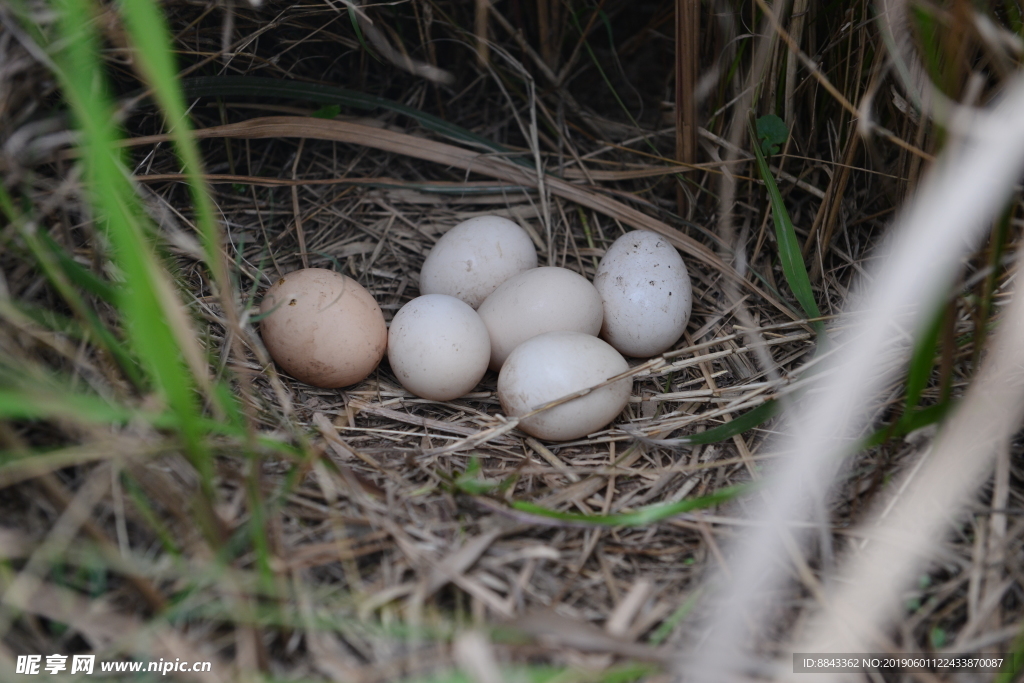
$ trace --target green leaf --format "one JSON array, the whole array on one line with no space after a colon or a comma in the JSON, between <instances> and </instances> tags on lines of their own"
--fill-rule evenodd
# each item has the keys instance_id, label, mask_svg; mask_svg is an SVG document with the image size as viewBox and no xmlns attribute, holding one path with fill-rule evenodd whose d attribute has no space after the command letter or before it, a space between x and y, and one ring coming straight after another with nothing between
<instances>
[{"instance_id":1,"label":"green leaf","mask_svg":"<svg viewBox=\"0 0 1024 683\"><path fill-rule=\"evenodd\" d=\"M781 408L777 401L771 400L759 406L728 422L702 432L679 438L682 442L701 445L720 442L745 432L761 424L779 413Z\"/></svg>"},{"instance_id":2,"label":"green leaf","mask_svg":"<svg viewBox=\"0 0 1024 683\"><path fill-rule=\"evenodd\" d=\"M340 105L333 104L335 105L326 105L313 112L312 116L317 118L326 119L333 119L340 114Z\"/></svg>"},{"instance_id":3,"label":"green leaf","mask_svg":"<svg viewBox=\"0 0 1024 683\"><path fill-rule=\"evenodd\" d=\"M693 510L710 507L730 500L751 489L752 485L746 484L724 488L710 495L675 502L652 505L629 512L609 515L592 515L555 511L533 503L523 501L511 503L514 509L535 515L572 523L599 526L645 526Z\"/></svg>"},{"instance_id":4,"label":"green leaf","mask_svg":"<svg viewBox=\"0 0 1024 683\"><path fill-rule=\"evenodd\" d=\"M763 153L757 144L754 148L758 169L767 189L776 231L780 260L787 283L808 318L820 318L821 314L817 306L797 238L795 230L780 192ZM824 339L824 325L819 320L811 324L816 331L819 341Z\"/></svg>"},{"instance_id":5,"label":"green leaf","mask_svg":"<svg viewBox=\"0 0 1024 683\"><path fill-rule=\"evenodd\" d=\"M926 388L931 377L939 337L942 327L946 310L945 302L940 302L931 321L917 341L914 348L907 376L906 397L904 413L904 417L912 412L918 405L922 392Z\"/></svg>"},{"instance_id":6,"label":"green leaf","mask_svg":"<svg viewBox=\"0 0 1024 683\"><path fill-rule=\"evenodd\" d=\"M777 154L788 138L789 132L784 120L774 114L770 114L757 119L756 124L757 138L760 144L761 151L767 156Z\"/></svg>"}]
</instances>

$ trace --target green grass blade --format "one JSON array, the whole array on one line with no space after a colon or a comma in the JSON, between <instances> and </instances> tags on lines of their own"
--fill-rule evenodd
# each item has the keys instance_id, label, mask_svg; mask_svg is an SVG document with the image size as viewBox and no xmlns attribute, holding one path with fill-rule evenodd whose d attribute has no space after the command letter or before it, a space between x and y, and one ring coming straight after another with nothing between
<instances>
[{"instance_id":1,"label":"green grass blade","mask_svg":"<svg viewBox=\"0 0 1024 683\"><path fill-rule=\"evenodd\" d=\"M76 341L81 341L87 338L88 334L78 321L44 306L38 306L18 301L12 301L8 310L5 303L0 300L0 315L10 321L15 313L25 317L43 328L66 336Z\"/></svg>"},{"instance_id":2,"label":"green grass blade","mask_svg":"<svg viewBox=\"0 0 1024 683\"><path fill-rule=\"evenodd\" d=\"M646 526L689 511L710 507L730 500L750 490L751 485L739 485L725 488L706 496L684 500L673 503L658 504L645 507L630 512L607 515L592 515L556 511L533 503L522 501L511 503L514 509L531 514L571 523L598 526Z\"/></svg>"},{"instance_id":3,"label":"green grass blade","mask_svg":"<svg viewBox=\"0 0 1024 683\"><path fill-rule=\"evenodd\" d=\"M702 588L698 588L688 595L686 599L658 628L650 637L648 641L651 645L655 646L659 645L667 639L678 625L693 609L696 605L703 592Z\"/></svg>"},{"instance_id":4,"label":"green grass blade","mask_svg":"<svg viewBox=\"0 0 1024 683\"><path fill-rule=\"evenodd\" d=\"M61 418L80 423L116 424L126 424L140 413L119 405L114 405L97 396L71 392L66 390L54 391L2 388L0 392L0 419L27 419L31 420ZM168 419L146 419L166 424Z\"/></svg>"},{"instance_id":5,"label":"green grass blade","mask_svg":"<svg viewBox=\"0 0 1024 683\"><path fill-rule=\"evenodd\" d=\"M780 412L781 407L776 400L770 400L730 421L705 431L680 438L680 442L699 445L715 443L723 441L745 432L763 423Z\"/></svg>"},{"instance_id":6,"label":"green grass blade","mask_svg":"<svg viewBox=\"0 0 1024 683\"><path fill-rule=\"evenodd\" d=\"M910 9L910 15L916 28L920 43L924 63L933 82L942 85L948 85L950 80L948 60L944 59L940 21L923 7L914 4Z\"/></svg>"},{"instance_id":7,"label":"green grass blade","mask_svg":"<svg viewBox=\"0 0 1024 683\"><path fill-rule=\"evenodd\" d=\"M157 536L166 551L177 558L181 557L181 552L178 546L173 533L169 530L153 507L149 497L142 488L129 473L123 471L121 479L125 489L131 498L138 511L149 527Z\"/></svg>"},{"instance_id":8,"label":"green grass blade","mask_svg":"<svg viewBox=\"0 0 1024 683\"><path fill-rule=\"evenodd\" d=\"M212 462L202 436L199 407L191 375L188 371L169 320L178 312L170 309L179 306L170 280L148 239L152 233L147 218L129 181L117 143L119 137L106 79L99 58L101 47L96 33L95 6L86 0L60 0L54 4L58 11L61 40L50 48L63 93L81 130L81 142L88 196L113 246L113 257L125 279L120 305L132 347L154 380L157 389L177 416L179 429L192 460L207 481L212 481Z\"/></svg>"},{"instance_id":9,"label":"green grass blade","mask_svg":"<svg viewBox=\"0 0 1024 683\"><path fill-rule=\"evenodd\" d=\"M367 43L358 21L358 17L354 8L351 4L346 5L350 21L355 34L356 34L358 41L366 53L368 53L373 59L379 63L383 63L383 61L377 53Z\"/></svg>"},{"instance_id":10,"label":"green grass blade","mask_svg":"<svg viewBox=\"0 0 1024 683\"><path fill-rule=\"evenodd\" d=\"M384 109L403 115L415 121L427 129L444 136L489 151L509 155L515 154L513 150L459 126L450 123L440 118L386 98L373 96L342 88L273 78L246 76L213 76L182 79L180 86L186 98L219 96L226 97L238 96L275 97L304 100L324 105L338 104L364 111ZM526 159L510 156L511 160L531 168L533 164Z\"/></svg>"},{"instance_id":11,"label":"green grass blade","mask_svg":"<svg viewBox=\"0 0 1024 683\"><path fill-rule=\"evenodd\" d=\"M991 321L993 299L1001 270L1001 264L1004 251L1008 247L1007 240L1010 233L1011 221L1016 209L1016 202L1011 202L996 223L989 241L988 258L988 264L989 272L981 286L981 290L977 306L974 339L975 343L970 362L977 368L987 339L985 329Z\"/></svg>"},{"instance_id":12,"label":"green grass blade","mask_svg":"<svg viewBox=\"0 0 1024 683\"><path fill-rule=\"evenodd\" d=\"M139 63L165 116L170 134L187 178L206 254L207 265L222 292L230 292L231 286L221 250L222 237L219 225L215 219L213 204L204 180L198 147L190 133L191 129L186 113L185 100L178 86L169 33L160 10L153 0L124 0L118 4L129 35L135 48Z\"/></svg>"},{"instance_id":13,"label":"green grass blade","mask_svg":"<svg viewBox=\"0 0 1024 683\"><path fill-rule=\"evenodd\" d=\"M40 230L35 233L42 245L53 255L60 267L71 283L109 303L116 306L118 297L118 287L110 282L99 277L76 261L45 231Z\"/></svg>"},{"instance_id":14,"label":"green grass blade","mask_svg":"<svg viewBox=\"0 0 1024 683\"><path fill-rule=\"evenodd\" d=\"M50 283L57 291L93 337L116 361L130 381L138 388L145 387L145 381L134 360L123 347L121 343L85 302L76 286L96 294L116 305L118 292L114 287L103 281L77 263L43 230L29 224L15 207L13 200L4 188L0 187L0 215L4 215L16 228Z\"/></svg>"},{"instance_id":15,"label":"green grass blade","mask_svg":"<svg viewBox=\"0 0 1024 683\"><path fill-rule=\"evenodd\" d=\"M176 429L180 427L178 417L172 412L149 412L110 402L97 395L71 391L66 388L66 384L35 378L31 385L22 378L13 377L7 372L0 372L0 419L39 420L62 419L80 423L122 425L137 421L159 429ZM243 426L201 417L195 422L204 433L233 438L240 442L245 441L247 434ZM269 436L259 436L256 440L256 446L291 459L301 459L302 454L296 446Z\"/></svg>"},{"instance_id":16,"label":"green grass blade","mask_svg":"<svg viewBox=\"0 0 1024 683\"><path fill-rule=\"evenodd\" d=\"M930 380L936 357L936 349L943 324L946 308L945 302L940 302L931 321L915 344L908 370L906 385L906 396L904 416L909 415L918 405L923 391L927 386Z\"/></svg>"},{"instance_id":17,"label":"green grass blade","mask_svg":"<svg viewBox=\"0 0 1024 683\"><path fill-rule=\"evenodd\" d=\"M56 270L53 263L47 263L44 268L49 280L65 295L65 299L84 323L84 327L74 320L62 316L53 310L35 307L19 302L13 303L12 308L41 326L70 336L80 341L91 340L95 342L113 358L131 383L137 388L144 389L147 385L135 359L127 351L120 340L107 328L94 311L81 301L73 289L62 286L68 284L58 276L54 276L51 269ZM12 313L4 308L5 304L0 303L0 316L7 317Z\"/></svg>"},{"instance_id":18,"label":"green grass blade","mask_svg":"<svg viewBox=\"0 0 1024 683\"><path fill-rule=\"evenodd\" d=\"M918 429L942 421L956 404L955 400L945 402L907 413L897 423L880 428L868 436L857 448L857 452L876 447L893 438L898 438Z\"/></svg>"},{"instance_id":19,"label":"green grass blade","mask_svg":"<svg viewBox=\"0 0 1024 683\"><path fill-rule=\"evenodd\" d=\"M779 250L779 255L784 275L791 290L808 318L820 318L821 314L816 303L795 230L780 192L762 151L757 136L751 126L750 134L759 172L768 192ZM824 325L819 321L812 324L820 339L824 339Z\"/></svg>"}]
</instances>

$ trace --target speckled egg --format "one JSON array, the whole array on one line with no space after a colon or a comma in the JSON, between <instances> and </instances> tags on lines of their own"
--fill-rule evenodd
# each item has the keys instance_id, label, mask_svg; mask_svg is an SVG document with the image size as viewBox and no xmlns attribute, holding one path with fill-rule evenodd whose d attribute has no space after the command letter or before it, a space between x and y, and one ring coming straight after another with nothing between
<instances>
[{"instance_id":1,"label":"speckled egg","mask_svg":"<svg viewBox=\"0 0 1024 683\"><path fill-rule=\"evenodd\" d=\"M537 266L537 255L532 241L527 233L513 221L496 216L478 216L458 224L441 237L427 256L421 270L419 287L421 294L445 294L461 299L475 309L492 292L503 282L517 274Z\"/></svg>"},{"instance_id":2,"label":"speckled egg","mask_svg":"<svg viewBox=\"0 0 1024 683\"><path fill-rule=\"evenodd\" d=\"M600 336L625 356L640 357L655 356L671 348L685 331L690 316L692 301L691 283L685 264L676 249L663 237L653 232L636 230L619 237L606 252L595 275L594 284L603 301L604 317Z\"/></svg>"},{"instance_id":3,"label":"speckled egg","mask_svg":"<svg viewBox=\"0 0 1024 683\"><path fill-rule=\"evenodd\" d=\"M488 332L481 318L468 304L454 297L440 294L429 294L414 299L402 307L395 316L390 326L387 353L392 370L405 389L420 397L440 401L452 400L470 392L485 374L490 356L490 346Z\"/></svg>"},{"instance_id":4,"label":"speckled egg","mask_svg":"<svg viewBox=\"0 0 1024 683\"><path fill-rule=\"evenodd\" d=\"M311 268L288 273L269 288L260 304L260 313L266 316L260 321L260 332L266 348L279 367L293 377L305 383L324 388L336 388L354 384L366 378L377 366L384 354L387 343L387 330L382 311L370 293L354 280L332 270Z\"/></svg>"},{"instance_id":5,"label":"speckled egg","mask_svg":"<svg viewBox=\"0 0 1024 683\"><path fill-rule=\"evenodd\" d=\"M498 371L513 349L530 338L546 332L559 331L572 331L596 336L601 329L603 310L600 294L588 280L574 271L557 267L540 267L523 272L500 285L481 305L478 312L488 329L491 343L491 369Z\"/></svg>"},{"instance_id":6,"label":"speckled egg","mask_svg":"<svg viewBox=\"0 0 1024 683\"><path fill-rule=\"evenodd\" d=\"M509 356L500 372L497 387L500 404L509 417L520 417L547 403L601 383L629 369L628 363L613 347L596 337L578 332L548 332L534 337L520 344ZM555 441L564 441L580 438L603 428L621 412L629 400L632 384L630 378L624 378L579 397L524 419L519 424L519 429L539 438Z\"/></svg>"}]
</instances>

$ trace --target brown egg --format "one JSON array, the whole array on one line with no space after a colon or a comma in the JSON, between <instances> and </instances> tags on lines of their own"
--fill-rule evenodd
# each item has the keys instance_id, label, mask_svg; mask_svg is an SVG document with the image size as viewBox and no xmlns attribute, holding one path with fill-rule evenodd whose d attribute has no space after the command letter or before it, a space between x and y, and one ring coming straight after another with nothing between
<instances>
[{"instance_id":1,"label":"brown egg","mask_svg":"<svg viewBox=\"0 0 1024 683\"><path fill-rule=\"evenodd\" d=\"M387 329L381 309L368 291L351 278L327 269L311 268L292 272L279 279L266 293L259 312L267 316L260 321L260 331L265 345L278 366L290 375L305 383L324 388L337 388L357 383L365 378L375 369L385 353L387 342Z\"/></svg>"}]
</instances>

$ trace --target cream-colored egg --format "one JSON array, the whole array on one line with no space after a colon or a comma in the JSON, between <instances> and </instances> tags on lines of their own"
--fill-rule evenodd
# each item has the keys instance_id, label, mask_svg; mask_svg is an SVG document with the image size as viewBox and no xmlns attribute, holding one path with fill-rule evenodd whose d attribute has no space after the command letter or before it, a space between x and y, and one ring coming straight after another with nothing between
<instances>
[{"instance_id":1,"label":"cream-colored egg","mask_svg":"<svg viewBox=\"0 0 1024 683\"><path fill-rule=\"evenodd\" d=\"M684 262L674 247L663 237L653 232L636 230L619 237L606 252L595 275L594 284L603 299L604 315L601 337L626 356L639 357L655 356L672 347L685 331L691 313L692 297L691 282Z\"/></svg>"},{"instance_id":2,"label":"cream-colored egg","mask_svg":"<svg viewBox=\"0 0 1024 683\"><path fill-rule=\"evenodd\" d=\"M478 216L458 224L441 237L427 256L421 270L419 287L421 294L445 294L459 298L475 308L504 281L519 273L537 266L537 256L532 240L522 228L510 220L496 216Z\"/></svg>"},{"instance_id":3,"label":"cream-colored egg","mask_svg":"<svg viewBox=\"0 0 1024 683\"><path fill-rule=\"evenodd\" d=\"M613 347L596 337L577 332L550 332L532 338L518 346L509 356L500 372L497 387L502 408L509 417L520 417L547 403L599 384L629 369L628 363ZM522 420L518 428L536 437L556 441L572 440L600 430L615 418L627 404L632 386L630 378L625 378Z\"/></svg>"},{"instance_id":4,"label":"cream-colored egg","mask_svg":"<svg viewBox=\"0 0 1024 683\"><path fill-rule=\"evenodd\" d=\"M413 299L400 309L391 323L388 341L388 356L391 367L401 384L410 392L420 397L441 401L457 398L471 391L486 372L490 354L490 344L487 329L477 313L468 304L454 297L440 294L430 294Z\"/></svg>"},{"instance_id":5,"label":"cream-colored egg","mask_svg":"<svg viewBox=\"0 0 1024 683\"><path fill-rule=\"evenodd\" d=\"M354 280L332 270L312 268L287 273L268 289L260 306L260 312L266 316L260 322L260 330L265 346L278 366L296 379L318 387L335 388L351 385L364 379L377 367L385 352L387 341L387 330L382 311L370 293Z\"/></svg>"},{"instance_id":6,"label":"cream-colored egg","mask_svg":"<svg viewBox=\"0 0 1024 683\"><path fill-rule=\"evenodd\" d=\"M586 278L568 269L556 267L542 267L525 271L501 284L481 305L478 312L487 327L491 342L491 369L499 370L513 349L530 338L546 332L559 331L571 331L596 336L601 329L603 310L600 294Z\"/></svg>"}]
</instances>

